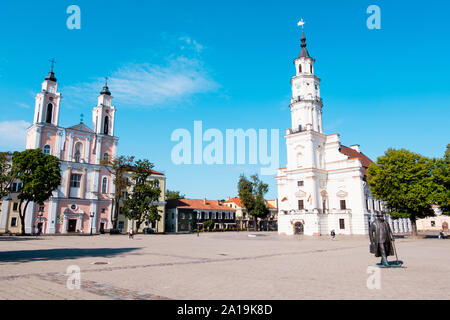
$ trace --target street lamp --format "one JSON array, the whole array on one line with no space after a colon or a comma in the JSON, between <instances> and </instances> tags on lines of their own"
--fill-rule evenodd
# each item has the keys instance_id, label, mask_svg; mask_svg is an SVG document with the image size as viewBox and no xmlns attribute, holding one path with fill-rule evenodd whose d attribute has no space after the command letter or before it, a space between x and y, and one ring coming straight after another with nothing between
<instances>
[{"instance_id":1,"label":"street lamp","mask_svg":"<svg viewBox=\"0 0 450 320\"><path fill-rule=\"evenodd\" d=\"M95 213L93 212L90 213L91 223L90 234L92 237L93 222L94 222L93 220L95 216Z\"/></svg>"}]
</instances>

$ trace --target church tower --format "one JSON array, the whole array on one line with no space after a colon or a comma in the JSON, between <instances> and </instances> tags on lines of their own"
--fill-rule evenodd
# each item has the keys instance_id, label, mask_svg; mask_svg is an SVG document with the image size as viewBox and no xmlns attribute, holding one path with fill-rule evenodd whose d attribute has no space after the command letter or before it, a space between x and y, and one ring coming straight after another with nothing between
<instances>
[{"instance_id":1,"label":"church tower","mask_svg":"<svg viewBox=\"0 0 450 320\"><path fill-rule=\"evenodd\" d=\"M41 124L57 126L59 125L59 119L61 95L57 90L58 86L57 80L53 71L53 60L51 70L47 76L42 84L41 92L36 95L35 102L35 110L33 123L36 124L38 123Z\"/></svg>"},{"instance_id":2,"label":"church tower","mask_svg":"<svg viewBox=\"0 0 450 320\"><path fill-rule=\"evenodd\" d=\"M320 79L314 75L314 67L315 59L311 58L306 47L306 38L303 31L302 33L301 42L302 42L299 57L294 60L294 64L296 69L296 75L291 79L292 91L292 97L290 105L293 131L312 130L323 134L322 117L322 100L320 97Z\"/></svg>"},{"instance_id":3,"label":"church tower","mask_svg":"<svg viewBox=\"0 0 450 320\"><path fill-rule=\"evenodd\" d=\"M106 82L98 98L98 104L93 110L93 124L95 133L98 134L110 136L114 136L114 124L116 108L112 104L112 98L111 93Z\"/></svg>"}]
</instances>

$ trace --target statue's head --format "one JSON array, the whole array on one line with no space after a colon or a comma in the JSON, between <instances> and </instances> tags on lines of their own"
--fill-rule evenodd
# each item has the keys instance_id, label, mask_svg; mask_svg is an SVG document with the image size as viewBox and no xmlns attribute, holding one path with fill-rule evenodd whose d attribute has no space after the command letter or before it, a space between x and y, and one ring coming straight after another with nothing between
<instances>
[{"instance_id":1,"label":"statue's head","mask_svg":"<svg viewBox=\"0 0 450 320\"><path fill-rule=\"evenodd\" d=\"M384 220L385 217L383 213L381 212L377 212L376 217L381 220Z\"/></svg>"}]
</instances>

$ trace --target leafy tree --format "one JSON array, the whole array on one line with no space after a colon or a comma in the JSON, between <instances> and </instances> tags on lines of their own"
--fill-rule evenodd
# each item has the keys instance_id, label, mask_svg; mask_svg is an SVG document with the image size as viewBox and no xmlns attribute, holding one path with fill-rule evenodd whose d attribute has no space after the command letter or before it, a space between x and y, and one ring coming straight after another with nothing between
<instances>
[{"instance_id":1,"label":"leafy tree","mask_svg":"<svg viewBox=\"0 0 450 320\"><path fill-rule=\"evenodd\" d=\"M211 228L214 224L213 220L208 220L204 222L203 223L204 227L208 230L212 229Z\"/></svg>"},{"instance_id":2,"label":"leafy tree","mask_svg":"<svg viewBox=\"0 0 450 320\"><path fill-rule=\"evenodd\" d=\"M0 154L0 199L10 194L11 186L14 179L14 174L12 170L11 156L13 156L9 153L3 152L1 153Z\"/></svg>"},{"instance_id":3,"label":"leafy tree","mask_svg":"<svg viewBox=\"0 0 450 320\"><path fill-rule=\"evenodd\" d=\"M161 192L158 179L150 179L154 165L148 160L138 160L133 168L132 183L132 192L127 197L123 203L122 213L129 219L136 221L137 231L143 223L152 223L160 220L161 216L159 213L157 205L155 204L159 199Z\"/></svg>"},{"instance_id":4,"label":"leafy tree","mask_svg":"<svg viewBox=\"0 0 450 320\"><path fill-rule=\"evenodd\" d=\"M118 219L119 214L120 210L120 201L122 197L122 191L127 189L130 185L130 182L126 175L126 174L130 169L133 165L134 161L134 156L120 156L112 160L108 158L101 161L101 163L113 176L113 183L115 187L115 191L113 195L113 210L111 219L113 224L113 229L117 229Z\"/></svg>"},{"instance_id":5,"label":"leafy tree","mask_svg":"<svg viewBox=\"0 0 450 320\"><path fill-rule=\"evenodd\" d=\"M450 215L450 151L450 144L448 144L445 154L443 158L434 160L434 165L433 172L434 184L433 199L434 203L440 206L443 214Z\"/></svg>"},{"instance_id":6,"label":"leafy tree","mask_svg":"<svg viewBox=\"0 0 450 320\"><path fill-rule=\"evenodd\" d=\"M239 197L242 203L246 209L249 215L253 217L255 225L255 229L257 229L258 222L258 218L262 219L268 216L270 213L265 201L264 196L268 191L268 185L264 183L259 179L258 175L254 175L250 177L250 180L245 177L245 175L241 175L238 184L238 191Z\"/></svg>"},{"instance_id":7,"label":"leafy tree","mask_svg":"<svg viewBox=\"0 0 450 320\"><path fill-rule=\"evenodd\" d=\"M410 218L412 225L414 235L417 235L416 220L426 217L434 215L431 205L433 196L434 184L432 171L433 167L433 160L404 149L398 150L392 149L388 149L385 154L377 159L377 163L373 163L369 166L368 173L368 181L371 192L377 198L386 202L387 206L390 211L390 215L394 218L405 217Z\"/></svg>"},{"instance_id":8,"label":"leafy tree","mask_svg":"<svg viewBox=\"0 0 450 320\"><path fill-rule=\"evenodd\" d=\"M185 195L180 193L179 191L175 191L167 190L166 193L166 200L183 199L185 199Z\"/></svg>"},{"instance_id":9,"label":"leafy tree","mask_svg":"<svg viewBox=\"0 0 450 320\"><path fill-rule=\"evenodd\" d=\"M19 203L19 215L22 225L22 235L25 235L25 217L27 208L30 202L34 202L41 205L52 196L53 191L57 189L61 181L60 162L57 157L43 154L40 149L32 149L21 152L15 152L12 156L14 177L24 184L18 195ZM23 203L25 204L22 210Z\"/></svg>"}]
</instances>

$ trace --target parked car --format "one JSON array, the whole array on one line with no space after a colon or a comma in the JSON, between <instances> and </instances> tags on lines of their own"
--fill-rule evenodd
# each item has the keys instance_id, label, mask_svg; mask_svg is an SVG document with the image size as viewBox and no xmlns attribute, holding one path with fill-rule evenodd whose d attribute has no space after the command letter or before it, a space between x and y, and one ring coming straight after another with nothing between
<instances>
[{"instance_id":1,"label":"parked car","mask_svg":"<svg viewBox=\"0 0 450 320\"><path fill-rule=\"evenodd\" d=\"M148 227L147 227L143 229L143 233L146 234L151 234L155 233L153 229Z\"/></svg>"}]
</instances>

